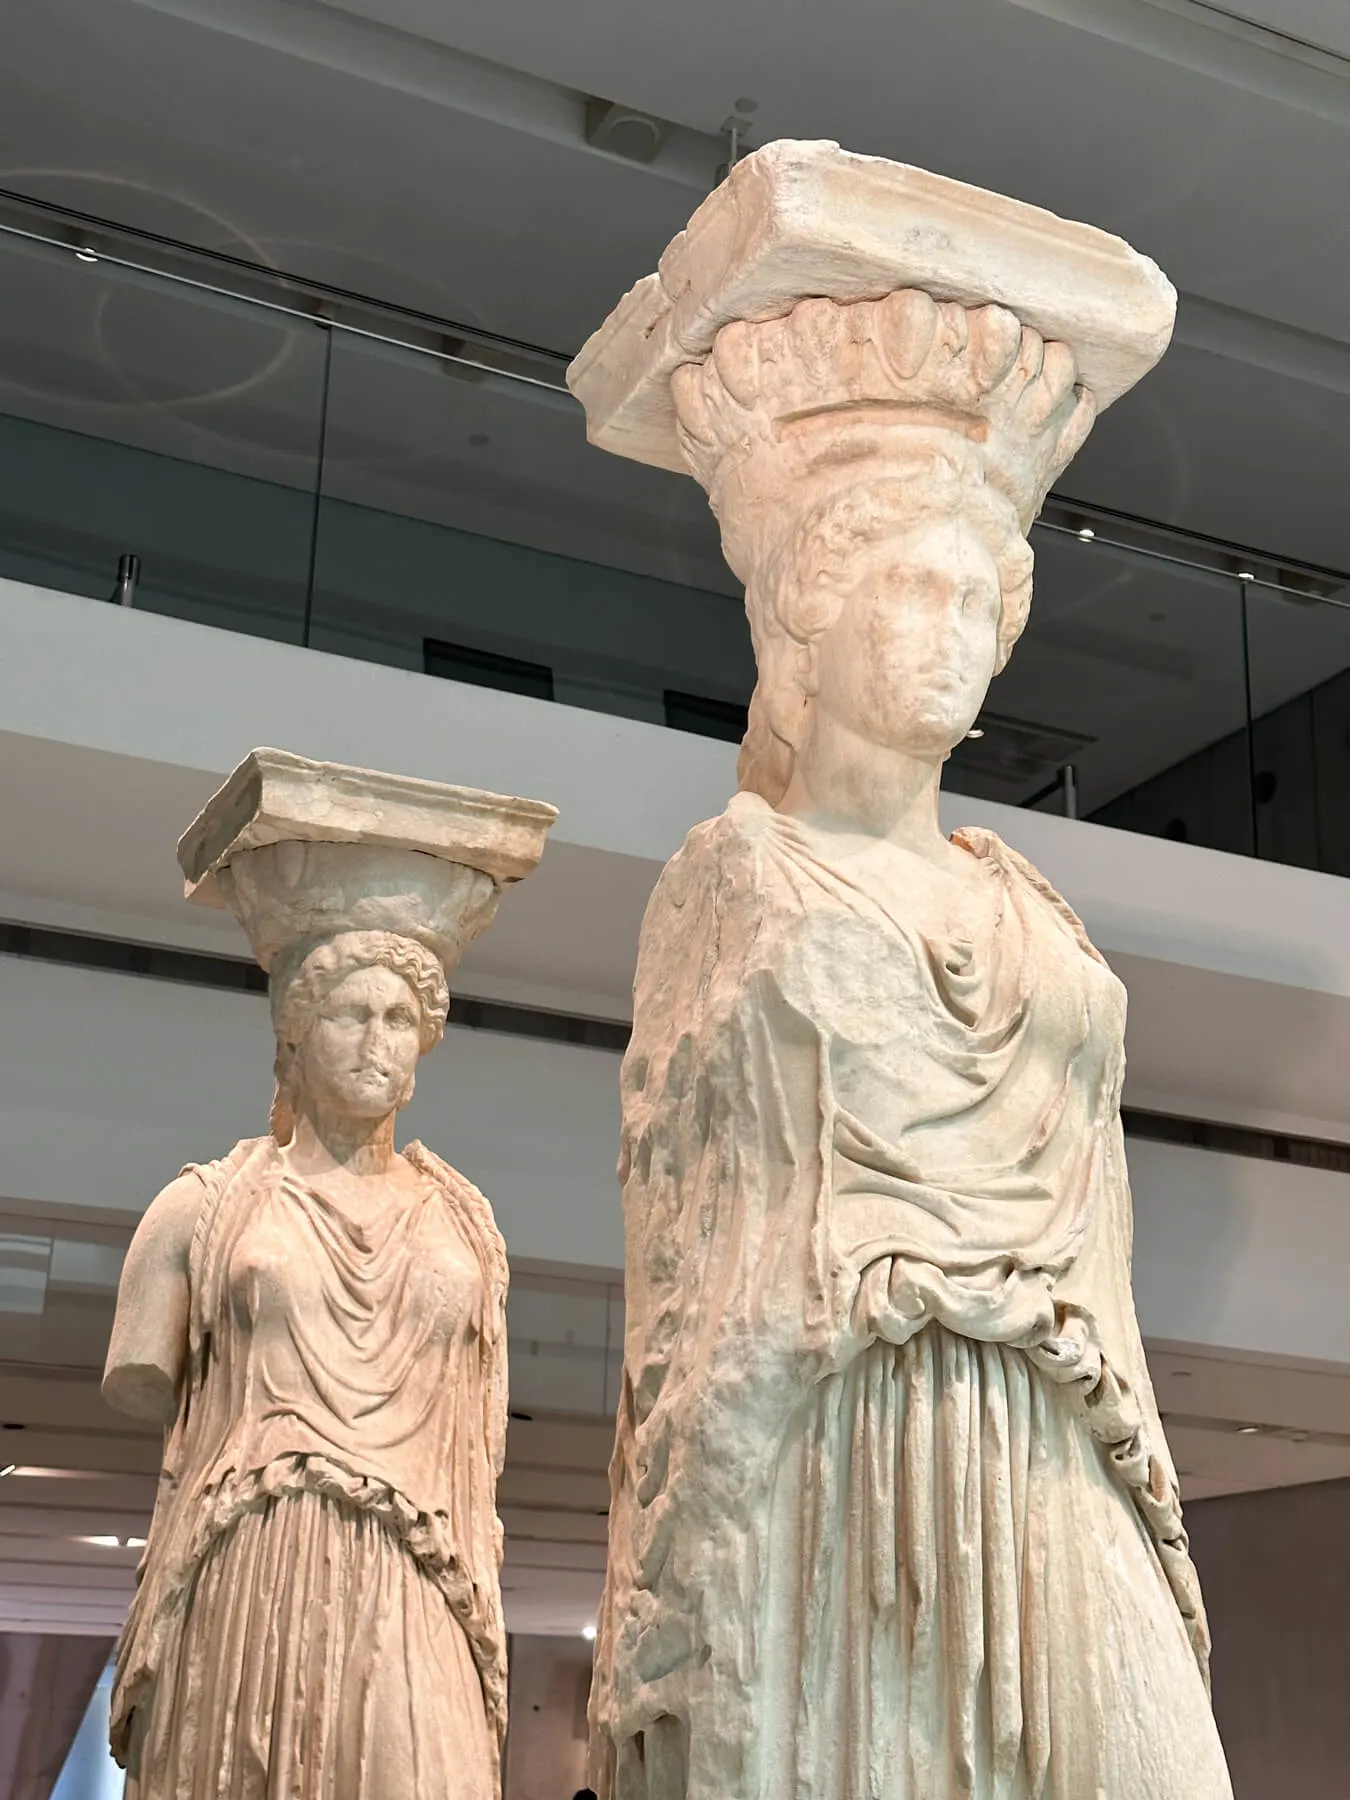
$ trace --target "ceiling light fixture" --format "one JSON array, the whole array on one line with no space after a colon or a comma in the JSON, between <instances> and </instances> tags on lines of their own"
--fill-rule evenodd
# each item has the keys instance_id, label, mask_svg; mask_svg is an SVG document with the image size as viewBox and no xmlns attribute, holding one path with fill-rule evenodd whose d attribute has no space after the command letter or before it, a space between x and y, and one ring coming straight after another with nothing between
<instances>
[{"instance_id":1,"label":"ceiling light fixture","mask_svg":"<svg viewBox=\"0 0 1350 1800\"><path fill-rule=\"evenodd\" d=\"M1238 1427L1238 1435L1253 1435L1260 1433L1261 1427L1254 1425L1244 1425Z\"/></svg>"},{"instance_id":2,"label":"ceiling light fixture","mask_svg":"<svg viewBox=\"0 0 1350 1800\"><path fill-rule=\"evenodd\" d=\"M96 252L88 246L78 246L75 252L77 259L86 263L95 263L99 260Z\"/></svg>"},{"instance_id":3,"label":"ceiling light fixture","mask_svg":"<svg viewBox=\"0 0 1350 1800\"><path fill-rule=\"evenodd\" d=\"M1095 541L1095 530L1089 526L1083 526L1077 531L1077 535L1080 541L1087 542Z\"/></svg>"},{"instance_id":4,"label":"ceiling light fixture","mask_svg":"<svg viewBox=\"0 0 1350 1800\"><path fill-rule=\"evenodd\" d=\"M1256 576L1253 572L1247 571L1237 571L1237 579L1241 582L1248 583L1256 580Z\"/></svg>"},{"instance_id":5,"label":"ceiling light fixture","mask_svg":"<svg viewBox=\"0 0 1350 1800\"><path fill-rule=\"evenodd\" d=\"M585 1640L593 1642L597 1635L597 1627L593 1624L589 1624L583 1627L581 1634Z\"/></svg>"},{"instance_id":6,"label":"ceiling light fixture","mask_svg":"<svg viewBox=\"0 0 1350 1800\"><path fill-rule=\"evenodd\" d=\"M148 1541L143 1537L132 1536L127 1538L125 1542L126 1547L133 1548L144 1548Z\"/></svg>"},{"instance_id":7,"label":"ceiling light fixture","mask_svg":"<svg viewBox=\"0 0 1350 1800\"><path fill-rule=\"evenodd\" d=\"M984 729L977 726L971 728L966 734L967 739L972 739L977 740L983 738L985 734Z\"/></svg>"},{"instance_id":8,"label":"ceiling light fixture","mask_svg":"<svg viewBox=\"0 0 1350 1800\"><path fill-rule=\"evenodd\" d=\"M0 1480L15 1473L17 1469L17 1465L12 1462L0 1469Z\"/></svg>"},{"instance_id":9,"label":"ceiling light fixture","mask_svg":"<svg viewBox=\"0 0 1350 1800\"><path fill-rule=\"evenodd\" d=\"M121 1548L121 1540L118 1536L107 1534L95 1534L85 1537L83 1541L91 1545L104 1548Z\"/></svg>"}]
</instances>

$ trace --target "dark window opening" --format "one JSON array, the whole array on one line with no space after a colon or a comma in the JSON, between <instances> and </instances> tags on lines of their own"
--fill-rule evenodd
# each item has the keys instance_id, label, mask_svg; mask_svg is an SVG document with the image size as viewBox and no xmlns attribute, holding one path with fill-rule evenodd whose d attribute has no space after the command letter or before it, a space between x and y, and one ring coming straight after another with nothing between
<instances>
[{"instance_id":1,"label":"dark window opening","mask_svg":"<svg viewBox=\"0 0 1350 1800\"><path fill-rule=\"evenodd\" d=\"M672 690L664 690L664 720L668 727L731 742L739 742L745 735L748 719L748 707L743 704Z\"/></svg>"},{"instance_id":2,"label":"dark window opening","mask_svg":"<svg viewBox=\"0 0 1350 1800\"><path fill-rule=\"evenodd\" d=\"M424 672L429 675L552 701L554 697L554 680L552 668L547 665L462 645L428 638L423 641Z\"/></svg>"}]
</instances>

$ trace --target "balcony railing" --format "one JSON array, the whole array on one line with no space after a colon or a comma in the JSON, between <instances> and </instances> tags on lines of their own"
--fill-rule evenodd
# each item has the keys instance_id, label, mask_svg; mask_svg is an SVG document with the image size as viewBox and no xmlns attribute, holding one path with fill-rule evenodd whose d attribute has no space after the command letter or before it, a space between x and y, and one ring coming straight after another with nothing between
<instances>
[{"instance_id":1,"label":"balcony railing","mask_svg":"<svg viewBox=\"0 0 1350 1800\"><path fill-rule=\"evenodd\" d=\"M594 452L562 379L565 357L134 235L0 200L0 575L275 639L721 737L739 736L754 666L738 587L721 558L715 524L694 482ZM951 758L946 785L968 795L1061 810L1124 828L1350 875L1350 576L1178 532L1056 497L1035 529L1036 596L1028 629L971 739Z\"/></svg>"}]
</instances>

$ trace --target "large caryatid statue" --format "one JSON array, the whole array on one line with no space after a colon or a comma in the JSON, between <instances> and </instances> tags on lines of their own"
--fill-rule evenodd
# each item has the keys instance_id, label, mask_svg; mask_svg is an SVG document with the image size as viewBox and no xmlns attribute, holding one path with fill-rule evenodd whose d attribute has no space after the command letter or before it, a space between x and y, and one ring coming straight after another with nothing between
<instances>
[{"instance_id":1,"label":"large caryatid statue","mask_svg":"<svg viewBox=\"0 0 1350 1800\"><path fill-rule=\"evenodd\" d=\"M117 1408L166 1423L163 1476L135 1598L117 1650L111 1734L130 1800L498 1800L506 1709L505 1639L499 1585L501 1534L494 1503L506 1431L505 1254L487 1201L469 1182L419 1143L395 1149L394 1118L411 1097L417 1060L442 1038L450 975L464 946L490 923L502 888L534 868L555 810L542 804L260 751L248 757L186 835L179 851L192 898L232 909L269 974L277 1069L271 1129L215 1162L188 1168L155 1198L137 1231L124 1268L103 1391Z\"/></svg>"},{"instance_id":2,"label":"large caryatid statue","mask_svg":"<svg viewBox=\"0 0 1350 1800\"><path fill-rule=\"evenodd\" d=\"M1205 1619L1131 1299L1131 1209L1119 1114L1126 996L1064 899L989 830L939 831L938 780L1026 624L1033 568L1026 532L1100 411L1149 370L1168 343L1176 296L1155 266L1106 234L947 180L817 143L777 142L743 161L579 355L569 376L600 446L696 476L708 491L731 566L743 580L759 670L736 794L721 817L695 828L658 883L643 929L622 1098L628 1323L592 1721L592 1779L605 1800L1226 1800L1231 1791L1207 1695Z\"/></svg>"}]
</instances>

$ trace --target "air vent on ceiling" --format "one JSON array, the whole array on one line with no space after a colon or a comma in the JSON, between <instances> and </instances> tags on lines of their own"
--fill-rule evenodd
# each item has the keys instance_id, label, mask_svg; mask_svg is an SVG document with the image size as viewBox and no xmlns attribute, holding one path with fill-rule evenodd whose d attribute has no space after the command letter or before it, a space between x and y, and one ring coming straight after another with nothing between
<instances>
[{"instance_id":1,"label":"air vent on ceiling","mask_svg":"<svg viewBox=\"0 0 1350 1800\"><path fill-rule=\"evenodd\" d=\"M655 159L672 128L669 122L640 110L624 106L593 96L586 101L585 130L586 141L596 148L633 162L650 163Z\"/></svg>"}]
</instances>

